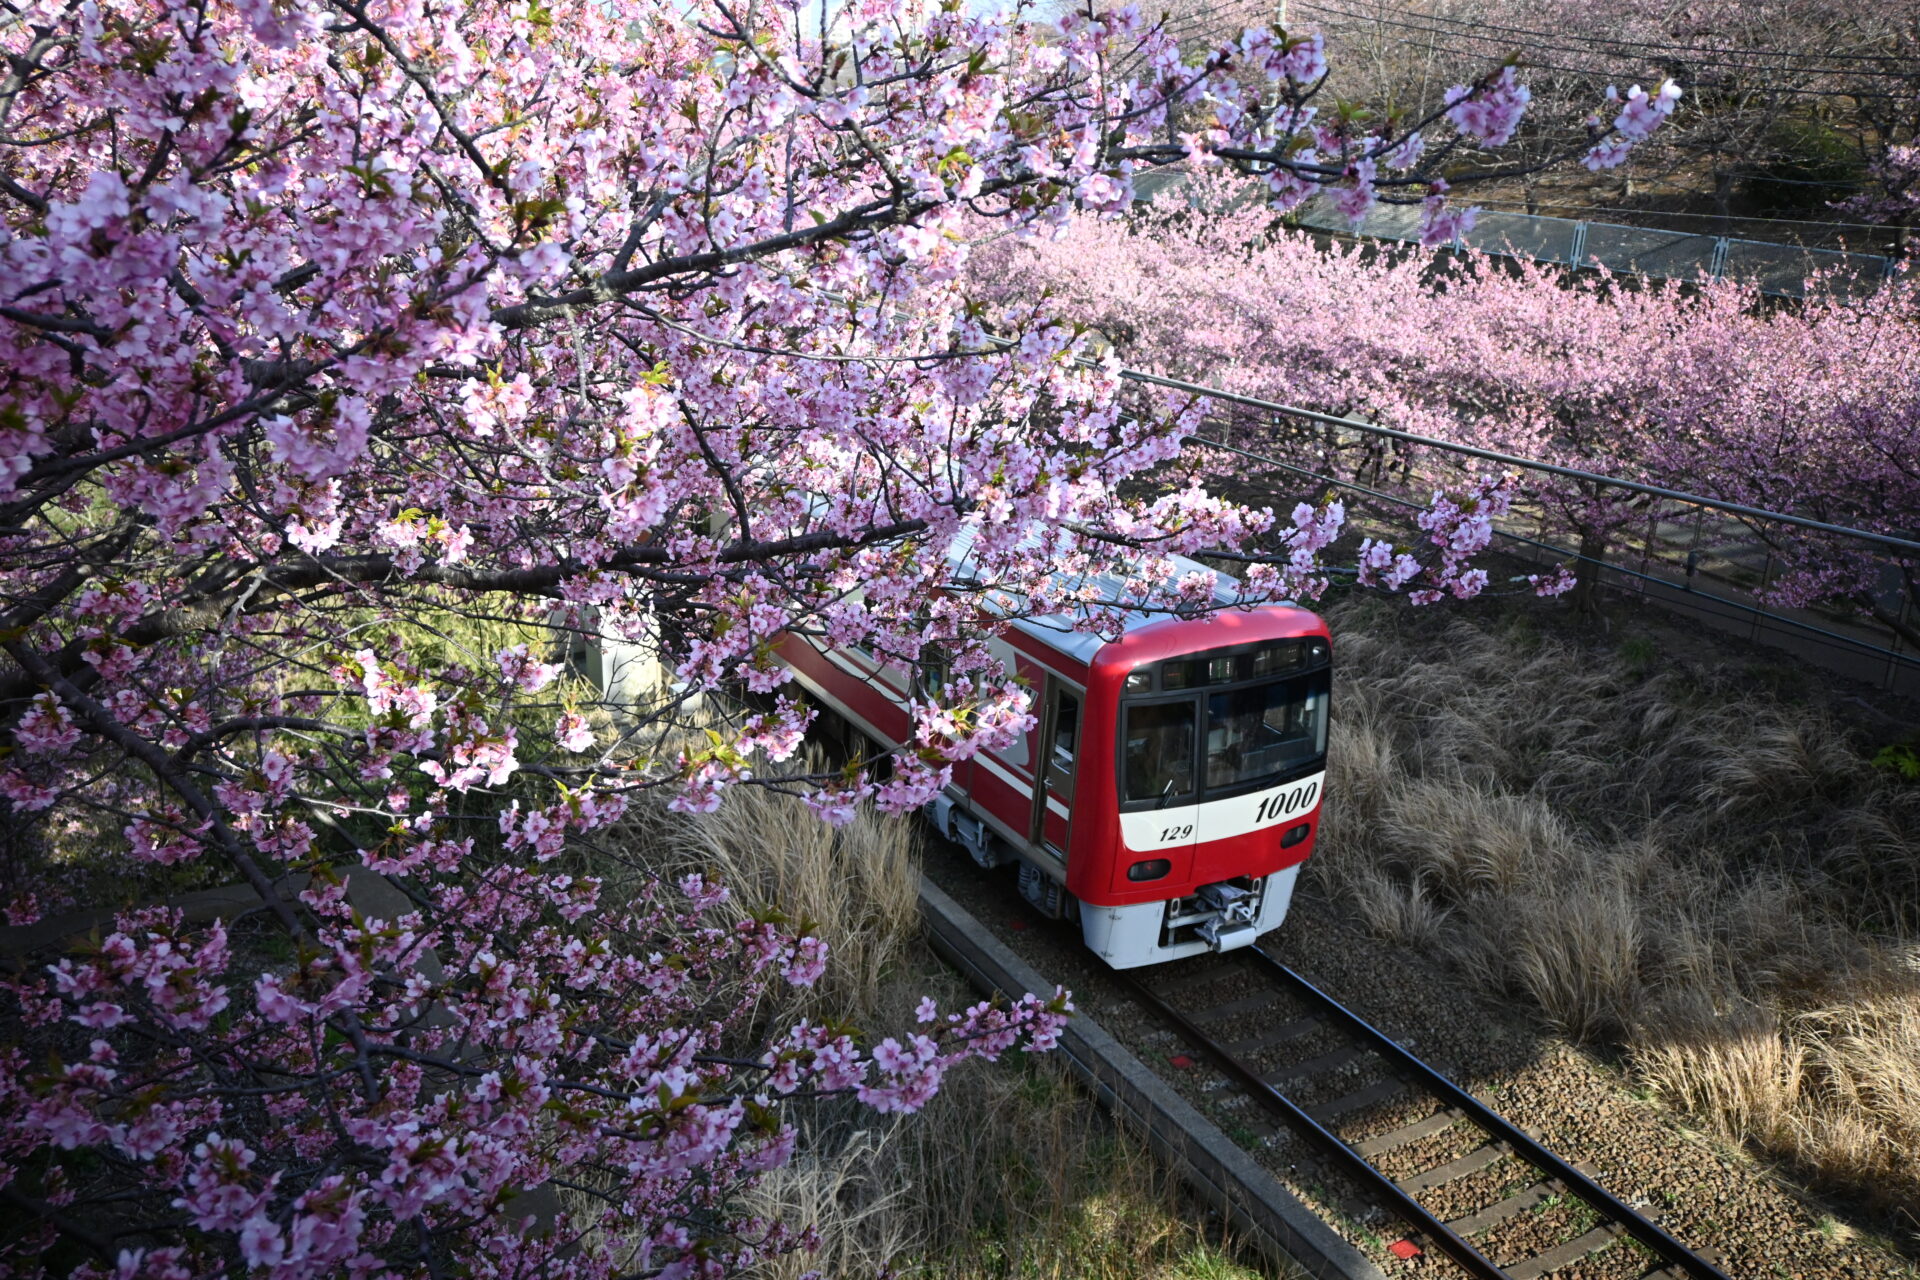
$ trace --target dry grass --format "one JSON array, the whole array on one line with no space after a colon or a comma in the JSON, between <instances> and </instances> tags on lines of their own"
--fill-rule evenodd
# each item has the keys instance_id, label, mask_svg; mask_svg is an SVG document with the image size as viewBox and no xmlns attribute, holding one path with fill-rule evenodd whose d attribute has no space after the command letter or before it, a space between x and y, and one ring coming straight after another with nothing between
<instances>
[{"instance_id":1,"label":"dry grass","mask_svg":"<svg viewBox=\"0 0 1920 1280\"><path fill-rule=\"evenodd\" d=\"M1920 1231L1920 967L1910 940L1920 933L1920 791L1870 768L1856 745L1825 715L1723 682L1645 668L1538 638L1524 620L1478 624L1352 601L1330 610L1339 658L1328 814L1312 875L1378 933L1443 953L1483 989L1520 1000L1575 1039L1619 1046L1648 1085L1716 1131L1785 1160L1814 1180L1875 1205Z\"/></svg>"},{"instance_id":2,"label":"dry grass","mask_svg":"<svg viewBox=\"0 0 1920 1280\"><path fill-rule=\"evenodd\" d=\"M828 1276L871 1276L889 1261L899 1273L961 1278L1017 1277L1027 1280L1250 1280L1254 1274L1230 1262L1198 1226L1179 1189L1136 1143L1116 1131L1051 1062L1033 1062L960 1071L924 1113L871 1128L846 1113L824 1116L803 1145L809 1154L782 1177L763 1184L753 1208L818 1225L823 1243L818 1255L780 1259L762 1270L769 1280L791 1280L813 1267Z\"/></svg>"},{"instance_id":3,"label":"dry grass","mask_svg":"<svg viewBox=\"0 0 1920 1280\"><path fill-rule=\"evenodd\" d=\"M825 976L791 1011L863 1020L879 1009L887 980L898 972L903 956L918 945L919 825L866 810L837 830L815 819L797 800L758 788L740 787L712 814L680 815L650 808L638 819L648 830L636 837L664 851L674 870L699 869L729 886L735 908L743 912L780 912L828 943L830 962Z\"/></svg>"},{"instance_id":4,"label":"dry grass","mask_svg":"<svg viewBox=\"0 0 1920 1280\"><path fill-rule=\"evenodd\" d=\"M761 1183L746 1209L817 1227L820 1251L768 1261L758 1271L769 1280L789 1280L813 1269L833 1278L899 1274L1032 1280L1252 1280L1253 1275L1225 1258L1172 1181L1045 1058L963 1066L949 1075L941 1094L921 1114L891 1120L839 1099L793 1115L806 1131L796 1161ZM636 812L623 840L628 856L667 873L700 868L725 880L740 911L776 910L808 923L831 948L827 973L815 991L765 1015L769 1021L806 1013L852 1018L875 1036L913 1026L913 1004L928 993L950 1009L977 997L926 951L917 926L919 824L868 812L837 832L817 822L794 799L740 787L711 815L675 815L653 807Z\"/></svg>"}]
</instances>

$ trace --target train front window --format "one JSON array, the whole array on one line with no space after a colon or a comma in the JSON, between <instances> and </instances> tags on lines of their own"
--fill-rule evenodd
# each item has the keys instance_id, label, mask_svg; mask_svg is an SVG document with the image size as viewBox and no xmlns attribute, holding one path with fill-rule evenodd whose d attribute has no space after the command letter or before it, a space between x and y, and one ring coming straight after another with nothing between
<instances>
[{"instance_id":1,"label":"train front window","mask_svg":"<svg viewBox=\"0 0 1920 1280\"><path fill-rule=\"evenodd\" d=\"M1128 803L1148 801L1170 803L1190 797L1194 787L1194 753L1196 733L1197 703L1184 698L1176 702L1127 706L1123 738L1124 798Z\"/></svg>"},{"instance_id":2,"label":"train front window","mask_svg":"<svg viewBox=\"0 0 1920 1280\"><path fill-rule=\"evenodd\" d=\"M1135 674L1147 673L1139 683L1163 691L1147 699L1122 698L1120 803L1130 810L1224 799L1275 786L1319 768L1327 749L1331 674L1326 641L1310 638L1242 646L1177 658L1129 673L1125 687L1132 688Z\"/></svg>"},{"instance_id":3,"label":"train front window","mask_svg":"<svg viewBox=\"0 0 1920 1280\"><path fill-rule=\"evenodd\" d=\"M1209 792L1235 790L1266 780L1324 754L1326 748L1328 699L1325 679L1309 677L1241 687L1208 696L1205 753L1205 786Z\"/></svg>"}]
</instances>

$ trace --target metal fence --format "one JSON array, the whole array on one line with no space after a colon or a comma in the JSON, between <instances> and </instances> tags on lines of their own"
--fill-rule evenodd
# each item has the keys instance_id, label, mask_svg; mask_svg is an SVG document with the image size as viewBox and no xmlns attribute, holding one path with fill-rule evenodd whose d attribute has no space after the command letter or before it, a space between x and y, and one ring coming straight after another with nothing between
<instances>
[{"instance_id":1,"label":"metal fence","mask_svg":"<svg viewBox=\"0 0 1920 1280\"><path fill-rule=\"evenodd\" d=\"M1453 248L1468 248L1493 255L1580 268L1602 267L1615 272L1691 282L1704 277L1750 284L1773 296L1803 297L1808 279L1816 279L1823 291L1853 295L1870 291L1895 271L1895 260L1885 256L1656 228L1510 212L1482 211L1472 231L1453 242ZM1416 206L1377 204L1357 230L1323 198L1315 198L1293 215L1297 224L1310 229L1387 241L1410 242L1418 240L1420 212ZM1136 188L1148 201L1177 190L1186 177L1176 170L1158 170L1139 177Z\"/></svg>"},{"instance_id":2,"label":"metal fence","mask_svg":"<svg viewBox=\"0 0 1920 1280\"><path fill-rule=\"evenodd\" d=\"M1583 561L1598 584L1628 592L1711 629L1788 651L1802 660L1884 689L1920 697L1920 657L1900 634L1920 612L1904 584L1899 565L1920 560L1920 537L1847 528L1798 514L1768 511L1717 498L1540 462L1138 370L1121 369L1121 378L1211 400L1220 412L1189 445L1237 454L1242 460L1226 490L1229 497L1262 501L1301 494L1300 482L1331 486L1361 505L1350 513L1359 529L1390 537L1404 527L1406 511L1423 506L1412 495L1455 486L1486 461L1633 499L1639 513L1607 534L1598 557L1569 545L1567 519L1553 514L1545 487L1527 486L1495 531L1509 552L1542 568ZM1879 558L1883 578L1875 605L1899 620L1892 626L1847 608L1791 608L1770 596L1779 562L1768 536L1795 527L1857 543ZM1383 491L1368 480L1392 476L1399 493ZM1368 531L1367 509L1387 523ZM1271 455L1274 447L1291 455L1290 460Z\"/></svg>"},{"instance_id":3,"label":"metal fence","mask_svg":"<svg viewBox=\"0 0 1920 1280\"><path fill-rule=\"evenodd\" d=\"M1920 657L1894 628L1859 614L1836 609L1786 607L1768 595L1780 562L1761 532L1768 521L1734 515L1716 500L1642 494L1639 514L1611 532L1597 558L1581 553L1539 493L1524 488L1509 515L1494 529L1503 551L1542 570L1583 560L1597 585L1624 593L1710 630L1771 647L1860 683L1920 697ZM1410 449L1392 441L1388 470L1398 474L1400 493L1380 491L1330 455L1364 448L1380 427L1356 421L1334 425L1323 414L1302 422L1296 411L1275 413L1269 421L1270 444L1247 437L1246 420L1210 422L1210 435L1238 434L1250 449L1198 436L1190 444L1240 455L1237 483L1227 486L1237 498L1270 502L1282 493L1298 498L1302 480L1336 489L1349 501L1349 518L1360 531L1383 537L1403 536L1407 513L1421 505L1404 494L1456 485L1465 479L1460 447L1432 440ZM1889 551L1879 603L1906 624L1914 618L1914 602L1905 592L1896 566L1900 552ZM1286 461L1266 451L1276 447L1297 460Z\"/></svg>"},{"instance_id":4,"label":"metal fence","mask_svg":"<svg viewBox=\"0 0 1920 1280\"><path fill-rule=\"evenodd\" d=\"M1772 296L1803 296L1810 279L1825 291L1855 294L1871 290L1894 271L1893 260L1885 256L1663 229L1508 212L1482 211L1473 229L1454 242L1454 246L1506 257L1686 281L1708 278L1749 284ZM1406 205L1378 205L1357 230L1322 199L1315 199L1296 216L1302 226L1384 240L1411 241L1418 239L1419 209Z\"/></svg>"}]
</instances>

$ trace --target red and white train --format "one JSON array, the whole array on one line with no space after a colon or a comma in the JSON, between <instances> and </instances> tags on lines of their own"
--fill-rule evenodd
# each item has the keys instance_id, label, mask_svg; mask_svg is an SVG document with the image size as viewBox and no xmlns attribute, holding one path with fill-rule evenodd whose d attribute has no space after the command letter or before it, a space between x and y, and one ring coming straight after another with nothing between
<instances>
[{"instance_id":1,"label":"red and white train","mask_svg":"<svg viewBox=\"0 0 1920 1280\"><path fill-rule=\"evenodd\" d=\"M1021 743L1000 754L983 753L956 766L950 786L927 810L933 825L985 867L1017 861L1022 894L1045 915L1079 921L1087 946L1116 969L1245 946L1283 922L1299 869L1314 847L1323 796L1330 693L1330 639L1317 615L1289 604L1220 610L1197 620L1136 613L1114 642L1039 621L982 619L1000 628L991 648L1035 692L1038 724ZM788 635L779 653L811 695L848 728L889 749L907 736L908 674L856 648L827 650Z\"/></svg>"}]
</instances>

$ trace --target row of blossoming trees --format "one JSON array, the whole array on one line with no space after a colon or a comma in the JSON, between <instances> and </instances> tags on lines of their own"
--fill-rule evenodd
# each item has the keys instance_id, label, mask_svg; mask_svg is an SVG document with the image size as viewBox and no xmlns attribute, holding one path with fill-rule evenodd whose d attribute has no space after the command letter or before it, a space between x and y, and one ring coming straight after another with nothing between
<instances>
[{"instance_id":1,"label":"row of blossoming trees","mask_svg":"<svg viewBox=\"0 0 1920 1280\"><path fill-rule=\"evenodd\" d=\"M1206 152L1289 198L1328 185L1350 203L1423 198L1442 232L1446 156L1505 137L1527 102L1510 70L1458 87L1426 115L1375 128L1358 115L1312 123L1327 72L1318 41L1256 30L1195 60L1129 10L1049 24L895 0L828 6L665 0L436 4L391 0L0 0L0 694L9 956L0 1065L0 1265L16 1275L713 1275L806 1241L789 1225L741 1219L734 1193L792 1151L791 1100L847 1092L884 1111L918 1108L955 1061L1052 1043L1065 997L923 1015L920 1030L875 1043L832 1025L758 1026L752 1012L828 962L805 929L716 915L725 891L698 879L613 894L582 854L646 791L697 810L792 757L809 720L770 653L782 631L946 661L891 778L782 777L829 820L865 799L906 809L934 794L952 762L1027 728L1026 695L987 654L975 623L979 591L1047 613L1071 603L1058 583L1118 572L1124 597L1082 601L1095 628L1117 607L1192 608L1168 556L1274 540L1247 575L1256 593L1311 591L1340 514L1302 503L1290 523L1194 489L1135 484L1177 454L1192 412L1132 413L1074 328L1039 314L990 337L962 288L974 220L1050 231L1126 207L1137 170ZM638 644L670 662L682 691L614 737L570 702L546 642L474 647L456 616ZM1562 152L1611 158L1662 118L1659 94L1572 128ZM234 881L257 897L243 930L167 906L168 889ZM769 708L688 740L687 701L745 683ZM1457 504L1434 520L1461 547L1480 535ZM567 1214L533 1215L528 1190L566 1188ZM104 869L132 903L75 896ZM954 578L944 551L970 536L967 577ZM93 941L30 949L77 929Z\"/></svg>"},{"instance_id":2,"label":"row of blossoming trees","mask_svg":"<svg viewBox=\"0 0 1920 1280\"><path fill-rule=\"evenodd\" d=\"M1243 198L1244 180L1204 175L1124 222L1085 222L1060 240L997 249L977 260L978 290L1019 315L1033 297L1101 332L1129 365L1237 393L1569 467L1911 540L1920 536L1920 285L1905 273L1871 293L1815 289L1804 303L1779 305L1736 283L1654 284L1499 261L1321 246L1308 234L1278 229L1271 210ZM1749 532L1773 551L1777 568L1762 594L1773 606L1823 606L1868 616L1920 644L1920 621L1900 601L1920 601L1920 560L1885 547L1755 519ZM1425 503L1446 455L1217 404L1215 434L1304 470ZM1546 538L1596 559L1646 533L1648 500L1627 491L1535 474L1523 483L1546 514ZM1427 540L1407 535L1369 543L1362 576L1429 590L1435 568L1402 557Z\"/></svg>"}]
</instances>

